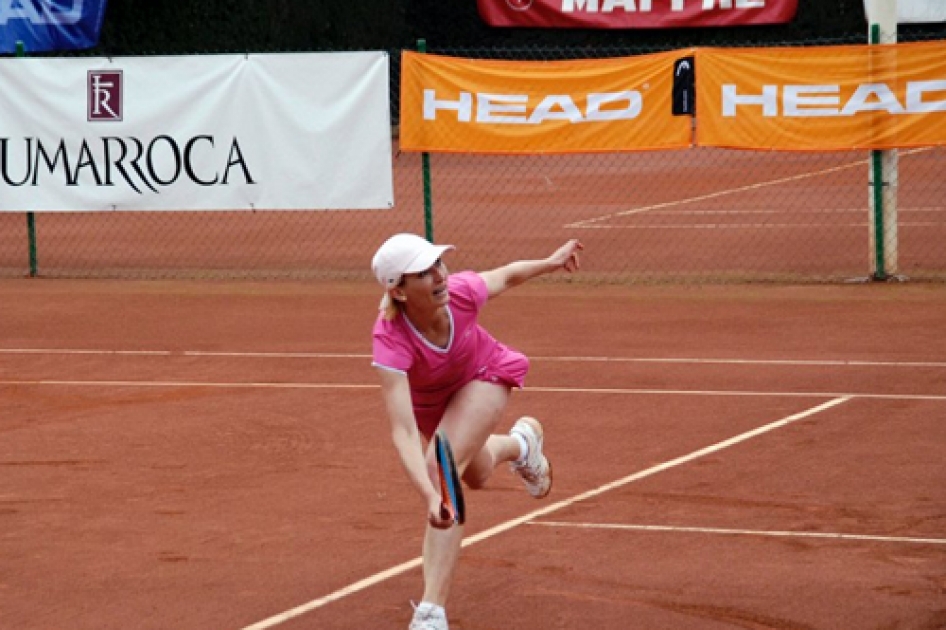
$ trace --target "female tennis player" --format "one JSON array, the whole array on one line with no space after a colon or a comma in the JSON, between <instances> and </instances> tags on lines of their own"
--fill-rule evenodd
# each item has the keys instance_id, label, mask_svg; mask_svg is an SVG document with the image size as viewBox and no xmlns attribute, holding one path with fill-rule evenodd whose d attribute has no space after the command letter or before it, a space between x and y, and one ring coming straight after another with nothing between
<instances>
[{"instance_id":1,"label":"female tennis player","mask_svg":"<svg viewBox=\"0 0 946 630\"><path fill-rule=\"evenodd\" d=\"M539 499L550 493L553 471L543 451L543 426L531 416L518 419L508 435L494 433L514 387L521 388L529 366L526 356L496 341L476 320L486 301L532 278L559 270L578 271L581 242L571 239L544 260L522 260L482 273L467 271L450 275L441 257L454 246L435 245L414 234L397 234L388 239L373 256L372 271L385 290L379 315L373 329L373 363L380 377L384 405L390 420L393 443L409 479L421 497L426 510L427 528L423 549L424 591L421 603L416 606L410 630L448 630L445 606L462 542L463 528L441 513L441 499L433 450L429 445L435 431L442 428L452 445L458 471L469 489L482 488L498 465L508 461L531 495Z\"/></svg>"}]
</instances>

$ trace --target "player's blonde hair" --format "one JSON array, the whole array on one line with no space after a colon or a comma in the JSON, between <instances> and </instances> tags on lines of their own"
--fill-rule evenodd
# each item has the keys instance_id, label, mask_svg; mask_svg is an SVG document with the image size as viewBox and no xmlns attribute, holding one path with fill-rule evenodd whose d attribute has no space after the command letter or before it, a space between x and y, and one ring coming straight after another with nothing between
<instances>
[{"instance_id":1,"label":"player's blonde hair","mask_svg":"<svg viewBox=\"0 0 946 630\"><path fill-rule=\"evenodd\" d=\"M382 318L386 321L393 321L398 315L402 307L398 300L396 300L392 294L392 289L386 292L382 300L380 308L382 312ZM404 282L404 277L402 276L397 284L395 288L403 286Z\"/></svg>"},{"instance_id":2,"label":"player's blonde hair","mask_svg":"<svg viewBox=\"0 0 946 630\"><path fill-rule=\"evenodd\" d=\"M382 318L386 321L393 321L397 316L400 310L399 304L392 297L389 292L385 301L382 307Z\"/></svg>"}]
</instances>

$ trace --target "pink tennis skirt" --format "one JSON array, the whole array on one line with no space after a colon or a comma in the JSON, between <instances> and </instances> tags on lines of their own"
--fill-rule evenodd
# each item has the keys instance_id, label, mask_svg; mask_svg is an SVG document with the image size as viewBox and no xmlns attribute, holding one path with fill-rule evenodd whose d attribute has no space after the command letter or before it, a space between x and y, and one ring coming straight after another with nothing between
<instances>
[{"instance_id":1,"label":"pink tennis skirt","mask_svg":"<svg viewBox=\"0 0 946 630\"><path fill-rule=\"evenodd\" d=\"M486 365L480 367L470 380L482 381L512 388L522 388L529 369L529 360L525 355L502 344L497 344ZM415 405L414 412L419 430L428 438L432 436L440 422L454 394L465 386L469 381L461 383L443 396L440 400L433 402L428 401L422 406Z\"/></svg>"}]
</instances>

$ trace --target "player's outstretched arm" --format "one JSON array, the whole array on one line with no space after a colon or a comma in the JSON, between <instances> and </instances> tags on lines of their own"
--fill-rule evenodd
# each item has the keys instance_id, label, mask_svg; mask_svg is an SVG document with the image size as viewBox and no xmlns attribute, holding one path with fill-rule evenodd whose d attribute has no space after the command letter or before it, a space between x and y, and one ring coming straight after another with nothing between
<instances>
[{"instance_id":1,"label":"player's outstretched arm","mask_svg":"<svg viewBox=\"0 0 946 630\"><path fill-rule=\"evenodd\" d=\"M411 403L410 392L406 375L380 368L378 372L381 382L382 398L390 420L392 440L408 478L426 505L428 522L435 528L447 528L453 524L452 519L442 516L440 509L442 499L439 490L433 483L433 473L425 453L421 438L417 428Z\"/></svg>"},{"instance_id":2,"label":"player's outstretched arm","mask_svg":"<svg viewBox=\"0 0 946 630\"><path fill-rule=\"evenodd\" d=\"M571 273L578 271L580 267L580 253L583 248L581 242L576 239L571 239L546 258L541 260L525 260L514 262L492 270L479 273L486 283L489 297L495 297L508 289L519 285L535 277L557 271L561 269Z\"/></svg>"}]
</instances>

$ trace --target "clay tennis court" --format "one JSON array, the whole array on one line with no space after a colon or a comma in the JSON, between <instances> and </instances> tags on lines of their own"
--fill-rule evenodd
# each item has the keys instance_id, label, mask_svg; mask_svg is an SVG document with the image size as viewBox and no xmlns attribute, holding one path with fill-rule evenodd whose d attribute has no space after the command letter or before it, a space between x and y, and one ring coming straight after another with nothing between
<instances>
[{"instance_id":1,"label":"clay tennis court","mask_svg":"<svg viewBox=\"0 0 946 630\"><path fill-rule=\"evenodd\" d=\"M466 545L448 610L452 628L468 630L511 628L857 628L932 629L946 627L946 336L946 294L941 285L905 284L806 286L598 286L539 284L518 289L487 306L482 320L495 335L533 357L526 390L515 393L503 428L525 412L543 419L556 482L547 500L533 501L507 471L498 471L489 490L470 493ZM404 629L421 590L420 551L424 515L391 447L368 352L378 290L371 284L69 280L0 281L0 625L8 629Z\"/></svg>"}]
</instances>

